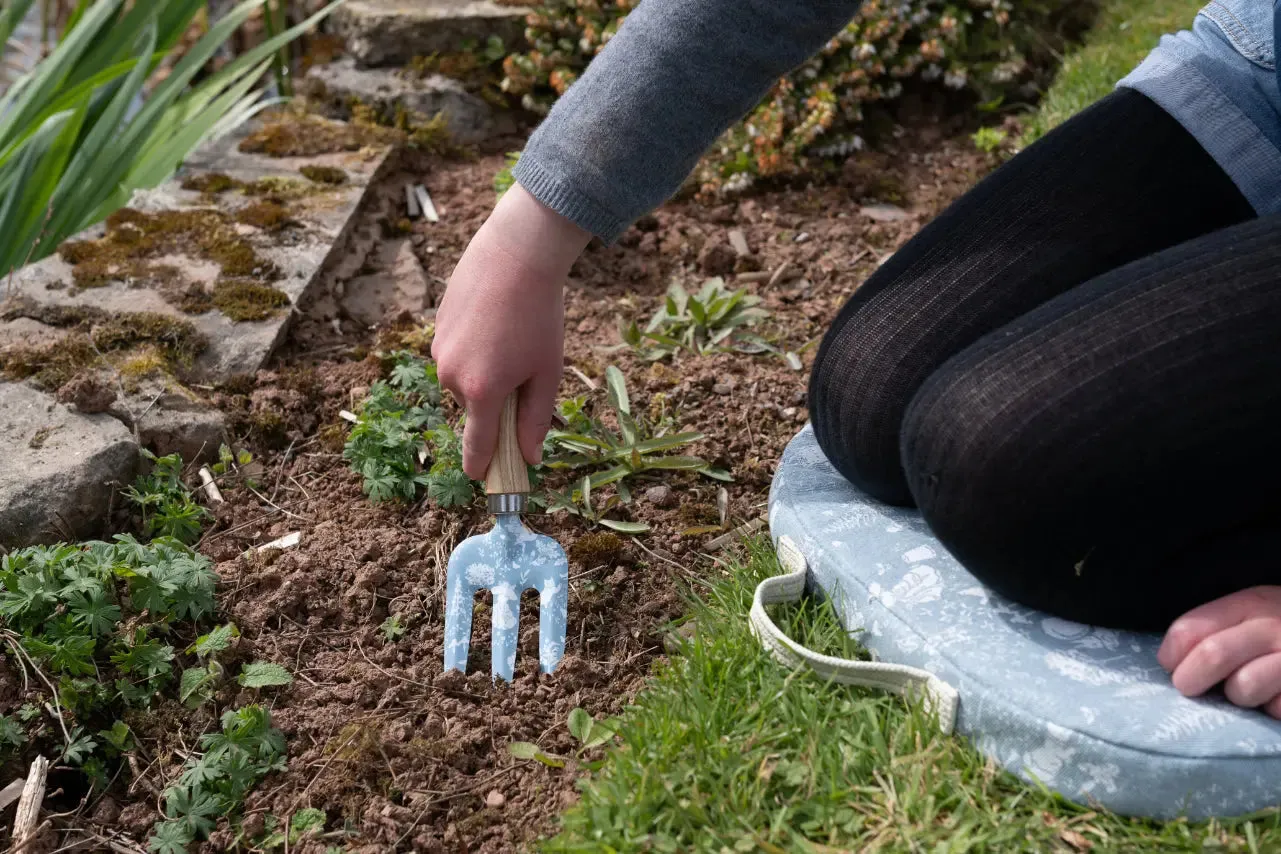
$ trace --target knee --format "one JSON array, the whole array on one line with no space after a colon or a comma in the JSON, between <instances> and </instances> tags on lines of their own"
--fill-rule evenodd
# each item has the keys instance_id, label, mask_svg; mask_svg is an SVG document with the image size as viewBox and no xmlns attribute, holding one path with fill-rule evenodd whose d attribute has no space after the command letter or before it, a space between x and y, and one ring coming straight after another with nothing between
<instances>
[{"instance_id":1,"label":"knee","mask_svg":"<svg viewBox=\"0 0 1281 854\"><path fill-rule=\"evenodd\" d=\"M878 500L891 504L910 505L911 496L903 477L899 452L899 433L906 404L919 381L909 374L914 363L894 325L874 299L862 298L857 293L842 311L825 336L812 370L807 401L817 442L835 468L854 485Z\"/></svg>"}]
</instances>

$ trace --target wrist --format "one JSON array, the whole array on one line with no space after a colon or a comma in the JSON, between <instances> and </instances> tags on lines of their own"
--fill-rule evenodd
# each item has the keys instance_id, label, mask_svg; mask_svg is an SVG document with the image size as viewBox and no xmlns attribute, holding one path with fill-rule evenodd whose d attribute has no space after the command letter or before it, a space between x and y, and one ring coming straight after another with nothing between
<instances>
[{"instance_id":1,"label":"wrist","mask_svg":"<svg viewBox=\"0 0 1281 854\"><path fill-rule=\"evenodd\" d=\"M492 230L505 250L545 275L563 278L594 236L541 202L517 182L506 192L486 222L485 228Z\"/></svg>"}]
</instances>

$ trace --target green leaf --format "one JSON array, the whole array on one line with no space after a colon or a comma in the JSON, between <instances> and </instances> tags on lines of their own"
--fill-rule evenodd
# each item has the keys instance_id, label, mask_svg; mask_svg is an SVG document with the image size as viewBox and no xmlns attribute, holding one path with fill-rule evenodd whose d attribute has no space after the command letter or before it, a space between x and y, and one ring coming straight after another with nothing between
<instances>
[{"instance_id":1,"label":"green leaf","mask_svg":"<svg viewBox=\"0 0 1281 854\"><path fill-rule=\"evenodd\" d=\"M542 751L536 744L518 741L509 744L509 751L514 758L525 760L537 761L549 767L562 768L566 765L564 758Z\"/></svg>"},{"instance_id":2,"label":"green leaf","mask_svg":"<svg viewBox=\"0 0 1281 854\"><path fill-rule=\"evenodd\" d=\"M203 694L204 689L213 682L216 677L212 668L198 667L184 670L180 682L179 701L190 707L198 706L205 698Z\"/></svg>"},{"instance_id":3,"label":"green leaf","mask_svg":"<svg viewBox=\"0 0 1281 854\"><path fill-rule=\"evenodd\" d=\"M290 820L290 844L296 844L307 831L323 829L327 819L325 811L315 808L305 808L294 813Z\"/></svg>"},{"instance_id":4,"label":"green leaf","mask_svg":"<svg viewBox=\"0 0 1281 854\"><path fill-rule=\"evenodd\" d=\"M580 707L576 707L568 715L568 725L571 735L581 743L586 742L591 732L593 724L593 719L587 712Z\"/></svg>"},{"instance_id":5,"label":"green leaf","mask_svg":"<svg viewBox=\"0 0 1281 854\"><path fill-rule=\"evenodd\" d=\"M24 731L21 725L7 715L0 715L0 744L5 744L14 747L20 747L27 739Z\"/></svg>"},{"instance_id":6,"label":"green leaf","mask_svg":"<svg viewBox=\"0 0 1281 854\"><path fill-rule=\"evenodd\" d=\"M188 854L188 846L195 841L195 835L186 822L172 819L158 823L155 827L154 833L148 841L148 850L157 854Z\"/></svg>"},{"instance_id":7,"label":"green leaf","mask_svg":"<svg viewBox=\"0 0 1281 854\"><path fill-rule=\"evenodd\" d=\"M599 524L621 533L636 534L644 533L650 531L650 525L643 523L622 521L603 518L599 520Z\"/></svg>"},{"instance_id":8,"label":"green leaf","mask_svg":"<svg viewBox=\"0 0 1281 854\"><path fill-rule=\"evenodd\" d=\"M244 666L237 680L240 685L255 689L276 686L285 686L292 683L293 677L285 668L276 663L260 661L256 661Z\"/></svg>"},{"instance_id":9,"label":"green leaf","mask_svg":"<svg viewBox=\"0 0 1281 854\"><path fill-rule=\"evenodd\" d=\"M616 366L610 365L606 371L606 381L610 404L617 413L624 415L630 414L630 404L625 379L621 371Z\"/></svg>"},{"instance_id":10,"label":"green leaf","mask_svg":"<svg viewBox=\"0 0 1281 854\"><path fill-rule=\"evenodd\" d=\"M194 651L199 657L206 657L226 650L230 645L232 639L239 636L239 632L234 623L230 623L217 627L208 633L199 637L189 651Z\"/></svg>"}]
</instances>

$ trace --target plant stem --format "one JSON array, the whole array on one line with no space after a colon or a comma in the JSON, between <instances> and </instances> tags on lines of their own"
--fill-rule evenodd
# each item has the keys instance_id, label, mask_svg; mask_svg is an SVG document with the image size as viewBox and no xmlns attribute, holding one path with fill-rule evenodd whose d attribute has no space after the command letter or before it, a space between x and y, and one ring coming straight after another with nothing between
<instances>
[{"instance_id":1,"label":"plant stem","mask_svg":"<svg viewBox=\"0 0 1281 854\"><path fill-rule=\"evenodd\" d=\"M273 38L284 30L287 22L285 4L288 0L266 0L263 11L267 38ZM282 97L292 97L293 93L290 72L290 63L289 48L285 45L276 54L273 60L273 72L275 76L279 92Z\"/></svg>"}]
</instances>

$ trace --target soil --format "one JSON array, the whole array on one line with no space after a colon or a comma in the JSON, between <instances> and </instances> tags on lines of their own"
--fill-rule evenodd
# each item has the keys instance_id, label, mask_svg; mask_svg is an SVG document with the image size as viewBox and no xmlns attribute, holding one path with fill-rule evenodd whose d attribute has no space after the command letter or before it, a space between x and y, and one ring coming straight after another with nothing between
<instances>
[{"instance_id":1,"label":"soil","mask_svg":"<svg viewBox=\"0 0 1281 854\"><path fill-rule=\"evenodd\" d=\"M575 516L530 514L527 525L557 538L571 555L568 654L556 674L537 674L537 608L523 602L517 676L511 685L490 684L487 606L476 612L469 675L442 674L443 580L449 552L460 540L491 525L480 508L444 511L429 503L373 506L340 455L346 428L340 417L385 370L377 350L390 344L427 349L423 328L465 244L495 203L492 182L511 140L475 159L406 161L374 195L357 226L352 255L337 266L297 322L271 369L224 386L214 396L259 467L254 489L230 481L199 548L218 562L221 609L239 628L249 655L281 663L296 675L292 686L269 695L274 721L289 739L289 769L262 782L246 804L246 828L309 806L328 813L325 839L305 839L288 850L319 854L330 844L352 851L509 852L555 830L556 815L575 800L576 769L514 759L507 747L513 741L534 741L550 754L574 754L565 719L576 706L596 715L617 714L640 688L682 612L681 593L718 535L763 515L772 473L783 447L806 421L806 377L824 326L858 285L926 221L998 162L975 151L967 136L974 127L920 112L825 183L779 188L713 207L677 200L641 221L614 246L589 248L568 281L566 367L562 396L585 394L613 363L627 376L634 408L666 407L680 430L701 430L707 438L686 450L732 472L725 520L718 506L719 482L676 472L632 485L636 501L617 517L647 522L653 530L640 538L605 536ZM674 278L693 290L712 274L760 296L772 316L756 331L801 356L803 370L793 370L781 356L725 354L648 363L628 351L601 352L618 342L618 317L646 322ZM427 284L379 304L384 323L371 329L367 303L355 315L344 307L353 280L371 289L405 259L380 248L387 239L408 240ZM402 222L405 182L424 182L440 212L440 223ZM108 826L143 840L158 815L154 798L126 806ZM259 554L254 548L296 530L302 538L295 548ZM203 848L226 851L233 836L224 827ZM379 628L394 615L405 633L390 641ZM249 692L226 702L253 702Z\"/></svg>"}]
</instances>

